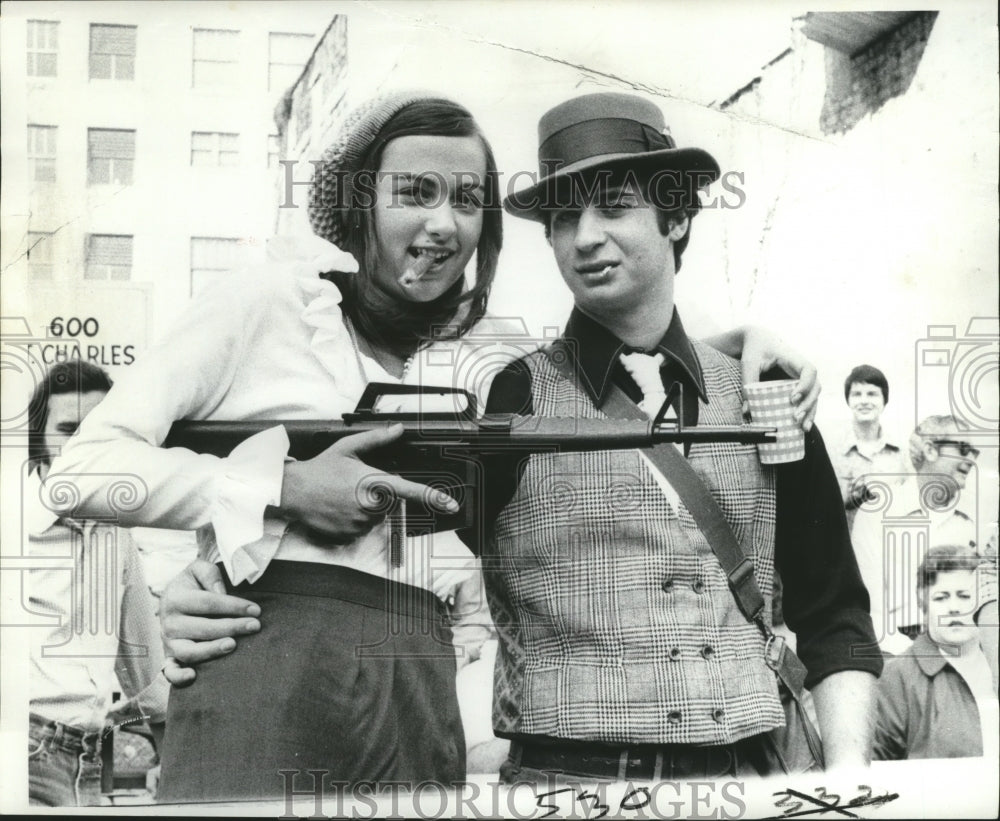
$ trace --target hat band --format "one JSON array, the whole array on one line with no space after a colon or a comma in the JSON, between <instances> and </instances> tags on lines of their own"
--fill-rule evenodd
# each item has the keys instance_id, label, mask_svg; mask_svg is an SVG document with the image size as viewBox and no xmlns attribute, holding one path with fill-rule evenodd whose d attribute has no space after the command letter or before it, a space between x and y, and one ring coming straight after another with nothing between
<instances>
[{"instance_id":1,"label":"hat band","mask_svg":"<svg viewBox=\"0 0 1000 821\"><path fill-rule=\"evenodd\" d=\"M562 129L548 138L540 145L538 153L541 177L557 172L560 167L598 156L610 154L638 154L676 148L676 144L672 138L659 132L652 127L634 120L615 118L604 118L584 121Z\"/></svg>"}]
</instances>

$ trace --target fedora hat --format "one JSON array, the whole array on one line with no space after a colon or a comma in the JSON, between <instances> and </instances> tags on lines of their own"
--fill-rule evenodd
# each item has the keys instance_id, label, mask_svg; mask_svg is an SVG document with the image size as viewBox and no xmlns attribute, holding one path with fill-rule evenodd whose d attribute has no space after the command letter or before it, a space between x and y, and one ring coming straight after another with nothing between
<instances>
[{"instance_id":1,"label":"fedora hat","mask_svg":"<svg viewBox=\"0 0 1000 821\"><path fill-rule=\"evenodd\" d=\"M543 222L545 210L556 207L555 188L560 181L596 168L676 171L687 178L688 186L699 188L717 180L720 173L719 165L709 153L700 148L678 148L667 128L660 107L637 96L618 93L595 93L574 98L551 109L539 120L539 174L537 182L508 196L504 203L505 211L514 216Z\"/></svg>"}]
</instances>

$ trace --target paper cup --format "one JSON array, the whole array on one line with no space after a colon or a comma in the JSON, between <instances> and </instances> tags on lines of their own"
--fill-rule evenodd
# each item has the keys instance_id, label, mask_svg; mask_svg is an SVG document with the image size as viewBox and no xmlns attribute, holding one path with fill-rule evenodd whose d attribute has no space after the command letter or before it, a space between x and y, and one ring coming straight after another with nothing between
<instances>
[{"instance_id":1,"label":"paper cup","mask_svg":"<svg viewBox=\"0 0 1000 821\"><path fill-rule=\"evenodd\" d=\"M805 454L805 439L804 432L793 416L794 409L790 401L791 393L798 380L779 380L744 385L744 392L749 403L752 423L776 428L776 442L757 444L761 464L776 464L792 462L803 459Z\"/></svg>"}]
</instances>

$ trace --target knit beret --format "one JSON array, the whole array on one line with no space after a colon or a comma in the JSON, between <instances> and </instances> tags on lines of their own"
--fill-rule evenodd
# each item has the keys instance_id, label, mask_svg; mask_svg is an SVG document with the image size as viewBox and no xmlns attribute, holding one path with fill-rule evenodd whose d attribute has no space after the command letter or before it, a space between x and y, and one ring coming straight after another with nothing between
<instances>
[{"instance_id":1,"label":"knit beret","mask_svg":"<svg viewBox=\"0 0 1000 821\"><path fill-rule=\"evenodd\" d=\"M412 103L427 100L442 100L442 95L426 91L410 90L378 95L361 104L346 117L340 135L325 151L320 165L316 165L310 188L308 211L311 225L315 234L341 248L348 229L347 218L354 190L354 177L361 170L360 163L387 123L401 110Z\"/></svg>"}]
</instances>

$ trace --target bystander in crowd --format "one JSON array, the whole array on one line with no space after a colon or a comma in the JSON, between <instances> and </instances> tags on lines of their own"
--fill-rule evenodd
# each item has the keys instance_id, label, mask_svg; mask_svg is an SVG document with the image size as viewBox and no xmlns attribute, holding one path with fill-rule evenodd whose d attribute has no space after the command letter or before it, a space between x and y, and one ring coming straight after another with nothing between
<instances>
[{"instance_id":1,"label":"bystander in crowd","mask_svg":"<svg viewBox=\"0 0 1000 821\"><path fill-rule=\"evenodd\" d=\"M873 759L952 758L956 757L997 756L998 721L997 690L974 617L978 602L977 572L983 561L970 547L948 545L931 548L916 572L916 591L926 627L899 657L888 660L878 686L876 724L873 746Z\"/></svg>"},{"instance_id":2,"label":"bystander in crowd","mask_svg":"<svg viewBox=\"0 0 1000 821\"><path fill-rule=\"evenodd\" d=\"M840 483L849 525L853 525L857 509L864 501L869 492L865 477L877 475L880 483L901 484L910 472L908 449L903 442L895 440L882 426L882 414L890 398L888 381L882 371L870 365L864 364L854 368L845 380L844 387L845 400L852 415L850 425L839 439L835 438L830 449L830 456Z\"/></svg>"},{"instance_id":3,"label":"bystander in crowd","mask_svg":"<svg viewBox=\"0 0 1000 821\"><path fill-rule=\"evenodd\" d=\"M163 651L152 598L144 578L141 560L127 531L116 526L113 517L103 521L58 515L45 501L60 494L59 481L45 485L51 459L75 431L84 417L102 401L112 384L106 372L91 363L73 360L54 365L37 387L30 401L29 468L23 496L27 554L36 564L27 574L27 607L34 614L51 618L47 625L32 628L30 643L29 798L32 805L61 806L92 806L101 805L102 745L109 743L116 725L148 721L156 739L161 739L169 686L162 674ZM112 692L123 690L128 699L112 705Z\"/></svg>"},{"instance_id":4,"label":"bystander in crowd","mask_svg":"<svg viewBox=\"0 0 1000 821\"><path fill-rule=\"evenodd\" d=\"M852 530L852 538L859 565L871 598L871 612L882 650L896 655L908 649L910 641L925 625L924 614L910 580L923 557L918 551L942 545L951 545L977 551L977 527L971 516L960 508L961 497L974 470L979 451L964 438L959 421L954 416L936 415L924 419L910 435L909 454L914 473L902 485L882 488L875 498L865 503L859 511ZM981 606L996 595L983 593Z\"/></svg>"}]
</instances>

